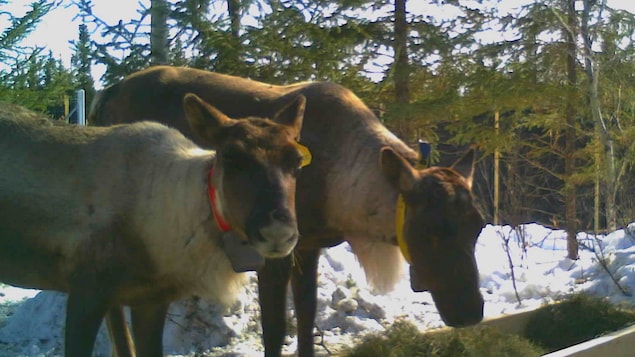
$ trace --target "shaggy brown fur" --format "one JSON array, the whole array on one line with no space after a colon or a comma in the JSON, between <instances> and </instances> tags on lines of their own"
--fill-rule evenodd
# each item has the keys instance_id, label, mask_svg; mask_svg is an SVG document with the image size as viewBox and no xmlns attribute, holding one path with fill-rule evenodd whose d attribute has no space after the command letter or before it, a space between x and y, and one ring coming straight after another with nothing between
<instances>
[{"instance_id":1,"label":"shaggy brown fur","mask_svg":"<svg viewBox=\"0 0 635 357\"><path fill-rule=\"evenodd\" d=\"M474 204L471 191L472 155L451 168L432 168L418 171L413 167L417 154L385 128L359 98L342 86L323 82L311 82L282 86L272 85L241 78L182 67L159 66L132 74L121 82L104 90L96 100L89 122L100 125L129 122L142 118L160 121L190 134L178 102L185 92L191 91L231 115L269 115L289 97L302 94L307 100L301 141L313 152L313 163L303 171L298 180L297 199L298 220L302 237L295 251L296 264L292 265L290 259L270 259L258 274L266 356L279 356L286 329L285 307L287 280L291 278L298 320L298 355L313 356L313 330L316 306L317 266L320 249L349 241L370 282L380 290L389 290L397 280L402 259L395 241L395 208L398 195L403 195L408 205L404 233L412 254L411 279L414 290L430 289L443 318L449 325L462 326L477 323L482 319L483 301L479 291L477 266L474 257L475 241L484 223Z\"/></svg>"},{"instance_id":2,"label":"shaggy brown fur","mask_svg":"<svg viewBox=\"0 0 635 357\"><path fill-rule=\"evenodd\" d=\"M212 217L208 193L208 173L214 168L212 178L223 213L240 239L247 240L266 258L286 257L295 246L298 236L295 212L295 177L302 158L295 143L301 128L304 98L300 97L273 119L249 118L234 121L190 93L184 100L185 118L200 140L218 151L202 150L176 130L150 122L114 126L110 128L57 126L18 107L6 104L0 106L0 280L16 286L63 291L69 294L66 320L65 355L75 357L90 356L99 325L108 310L119 311L122 304L131 306L135 336L140 342L139 356L160 356L163 322L169 302L192 295L204 296L222 302L232 301L234 293L243 282L242 275L233 272L223 247L222 234Z\"/></svg>"}]
</instances>

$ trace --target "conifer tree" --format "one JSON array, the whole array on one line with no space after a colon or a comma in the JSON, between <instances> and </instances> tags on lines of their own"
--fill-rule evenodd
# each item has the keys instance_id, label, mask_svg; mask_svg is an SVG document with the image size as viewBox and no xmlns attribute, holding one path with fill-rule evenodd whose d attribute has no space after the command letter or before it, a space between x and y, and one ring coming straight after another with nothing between
<instances>
[{"instance_id":1,"label":"conifer tree","mask_svg":"<svg viewBox=\"0 0 635 357\"><path fill-rule=\"evenodd\" d=\"M95 88L94 81L91 70L91 47L90 36L86 24L80 24L78 29L79 36L78 40L73 42L74 53L71 58L71 62L76 84L76 89L83 89L85 92L86 105L89 106L95 94Z\"/></svg>"},{"instance_id":2,"label":"conifer tree","mask_svg":"<svg viewBox=\"0 0 635 357\"><path fill-rule=\"evenodd\" d=\"M0 0L0 21L11 24L0 33L0 62L5 65L0 68L0 101L11 101L16 99L16 96L11 92L12 88L20 82L23 75L21 69L29 65L33 58L42 54L42 48L31 48L23 46L21 43L36 27L39 22L47 13L53 9L55 5L53 1L49 0L41 0L35 1L30 5L30 9L22 16L16 16L9 12L4 10L4 5L8 4L8 0Z\"/></svg>"}]
</instances>

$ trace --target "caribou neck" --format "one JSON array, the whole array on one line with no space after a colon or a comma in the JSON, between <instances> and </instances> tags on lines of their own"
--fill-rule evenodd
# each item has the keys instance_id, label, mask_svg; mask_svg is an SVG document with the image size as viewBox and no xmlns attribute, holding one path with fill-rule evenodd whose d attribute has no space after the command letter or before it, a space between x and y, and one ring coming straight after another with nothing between
<instances>
[{"instance_id":1,"label":"caribou neck","mask_svg":"<svg viewBox=\"0 0 635 357\"><path fill-rule=\"evenodd\" d=\"M340 156L330 173L332 183L328 190L328 211L333 213L329 218L329 222L332 226L341 227L345 236L365 237L390 243L395 242L395 215L397 198L399 193L392 187L384 177L379 165L381 147L389 146L408 157L416 157L415 152L409 148L393 134L378 122L373 121L348 132L348 136L345 140L353 144L349 146L358 149Z\"/></svg>"},{"instance_id":2,"label":"caribou neck","mask_svg":"<svg viewBox=\"0 0 635 357\"><path fill-rule=\"evenodd\" d=\"M139 200L138 209L144 211L145 219L152 220L155 224L145 224L139 221L139 226L147 227L145 233L163 237L170 242L165 245L172 248L159 253L175 256L165 257L165 261L178 260L186 257L180 256L173 252L181 252L186 255L193 254L201 254L200 250L218 249L222 246L221 233L213 219L208 193L208 173L214 162L214 152L191 148L174 153L170 157L165 153L166 160L154 168L157 172L152 180L142 186L146 189L141 193L146 198Z\"/></svg>"},{"instance_id":3,"label":"caribou neck","mask_svg":"<svg viewBox=\"0 0 635 357\"><path fill-rule=\"evenodd\" d=\"M179 287L176 291L183 297L190 295L196 295L231 304L243 283L244 276L234 271L223 246L222 233L214 220L208 194L208 175L215 161L215 153L190 147L174 153L156 153L168 158L155 168L160 171L151 176L156 183L151 182L142 193L149 199L139 199L138 214L133 215L143 222L137 222L137 227L143 230L142 234L149 243L147 247L150 256L157 262L155 269L156 276Z\"/></svg>"},{"instance_id":4,"label":"caribou neck","mask_svg":"<svg viewBox=\"0 0 635 357\"><path fill-rule=\"evenodd\" d=\"M349 131L347 139L356 150L340 156L340 162L335 165L339 170L333 170L332 186L328 188L328 208L330 224L341 229L343 237L350 245L364 271L368 282L378 292L391 291L402 275L403 263L402 255L396 244L396 211L398 192L386 180L380 167L380 153L382 147L389 146L409 159L417 155L376 120L359 126L357 130Z\"/></svg>"}]
</instances>

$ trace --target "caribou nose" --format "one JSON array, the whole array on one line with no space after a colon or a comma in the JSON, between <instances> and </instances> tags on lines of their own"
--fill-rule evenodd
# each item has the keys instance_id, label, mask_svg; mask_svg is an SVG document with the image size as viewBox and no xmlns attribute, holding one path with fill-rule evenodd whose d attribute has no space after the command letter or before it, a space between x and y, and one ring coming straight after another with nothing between
<instances>
[{"instance_id":1,"label":"caribou nose","mask_svg":"<svg viewBox=\"0 0 635 357\"><path fill-rule=\"evenodd\" d=\"M259 232L263 241L275 242L280 243L292 243L297 236L297 229L294 225L283 222L279 220L273 220L270 224L264 227L260 228Z\"/></svg>"},{"instance_id":2,"label":"caribou nose","mask_svg":"<svg viewBox=\"0 0 635 357\"><path fill-rule=\"evenodd\" d=\"M288 210L284 209L276 209L272 211L271 210L270 217L272 220L277 221L284 223L289 223L291 220L291 216Z\"/></svg>"},{"instance_id":3,"label":"caribou nose","mask_svg":"<svg viewBox=\"0 0 635 357\"><path fill-rule=\"evenodd\" d=\"M297 228L295 224L289 224L283 223L278 220L273 220L270 224L259 229L259 234L258 245L262 255L268 258L279 258L288 255L292 251L296 244L299 236Z\"/></svg>"}]
</instances>

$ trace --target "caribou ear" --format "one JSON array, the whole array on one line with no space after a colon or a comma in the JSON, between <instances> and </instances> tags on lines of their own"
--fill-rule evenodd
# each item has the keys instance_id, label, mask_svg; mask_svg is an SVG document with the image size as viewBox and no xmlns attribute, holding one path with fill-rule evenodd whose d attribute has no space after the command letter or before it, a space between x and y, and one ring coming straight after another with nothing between
<instances>
[{"instance_id":1,"label":"caribou ear","mask_svg":"<svg viewBox=\"0 0 635 357\"><path fill-rule=\"evenodd\" d=\"M219 110L196 95L192 93L188 93L184 95L183 103L183 107L185 115L192 131L202 139L207 142L213 147L218 146L218 134L219 130L232 125L234 121Z\"/></svg>"},{"instance_id":2,"label":"caribou ear","mask_svg":"<svg viewBox=\"0 0 635 357\"><path fill-rule=\"evenodd\" d=\"M465 154L451 165L451 167L465 177L469 187L472 188L473 179L475 168L475 148L470 148Z\"/></svg>"},{"instance_id":3,"label":"caribou ear","mask_svg":"<svg viewBox=\"0 0 635 357\"><path fill-rule=\"evenodd\" d=\"M381 149L380 158L380 164L382 172L384 176L392 186L400 192L404 192L413 191L416 177L416 171L403 157L398 154L390 147L385 147Z\"/></svg>"},{"instance_id":4,"label":"caribou ear","mask_svg":"<svg viewBox=\"0 0 635 357\"><path fill-rule=\"evenodd\" d=\"M302 126L306 103L306 99L304 95L297 95L292 99L282 105L282 106L273 116L272 120L278 123L291 127L294 131L296 141L300 141L300 133Z\"/></svg>"}]
</instances>

